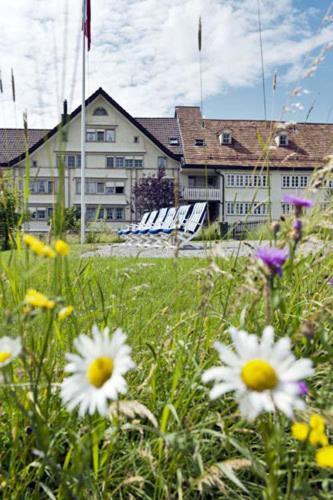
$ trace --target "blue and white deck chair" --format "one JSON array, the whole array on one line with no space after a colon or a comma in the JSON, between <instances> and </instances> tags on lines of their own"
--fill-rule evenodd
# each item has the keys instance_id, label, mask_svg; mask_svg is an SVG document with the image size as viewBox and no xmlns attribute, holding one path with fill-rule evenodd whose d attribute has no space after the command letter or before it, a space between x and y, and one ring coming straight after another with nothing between
<instances>
[{"instance_id":1,"label":"blue and white deck chair","mask_svg":"<svg viewBox=\"0 0 333 500\"><path fill-rule=\"evenodd\" d=\"M150 212L145 212L147 213L144 213L139 223L136 223L130 224L124 228L118 229L117 233L120 237L125 238L129 236L133 230L144 226L146 223L148 219Z\"/></svg>"},{"instance_id":2,"label":"blue and white deck chair","mask_svg":"<svg viewBox=\"0 0 333 500\"><path fill-rule=\"evenodd\" d=\"M155 221L158 214L158 210L153 210L155 211L150 212L148 218L145 223L141 226L133 229L130 234L129 237L129 244L133 244L135 245L140 241L140 237L145 233L140 233L143 231L149 230L153 225Z\"/></svg>"},{"instance_id":3,"label":"blue and white deck chair","mask_svg":"<svg viewBox=\"0 0 333 500\"><path fill-rule=\"evenodd\" d=\"M150 234L150 230L151 231L156 227L160 227L163 223L166 217L168 212L168 208L161 208L158 212L156 219L155 219L150 227L146 226L146 227L141 229L137 235L136 241L136 245L139 246L145 246L148 244L149 247Z\"/></svg>"},{"instance_id":4,"label":"blue and white deck chair","mask_svg":"<svg viewBox=\"0 0 333 500\"><path fill-rule=\"evenodd\" d=\"M172 222L168 227L164 227L160 233L159 239L162 243L168 246L171 244L172 247L176 233L183 228L189 215L191 209L191 205L184 205L179 207Z\"/></svg>"},{"instance_id":5,"label":"blue and white deck chair","mask_svg":"<svg viewBox=\"0 0 333 500\"><path fill-rule=\"evenodd\" d=\"M182 247L189 243L201 230L205 221L207 205L205 201L200 203L196 203L194 206L190 216L187 220L183 227L180 228L179 232L178 237L180 241L180 247Z\"/></svg>"}]
</instances>

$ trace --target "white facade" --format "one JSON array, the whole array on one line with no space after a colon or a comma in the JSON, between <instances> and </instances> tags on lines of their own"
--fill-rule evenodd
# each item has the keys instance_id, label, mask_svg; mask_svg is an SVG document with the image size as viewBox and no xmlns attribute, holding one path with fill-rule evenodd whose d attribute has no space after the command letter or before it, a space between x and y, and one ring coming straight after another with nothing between
<instances>
[{"instance_id":1,"label":"white facade","mask_svg":"<svg viewBox=\"0 0 333 500\"><path fill-rule=\"evenodd\" d=\"M111 227L115 228L137 220L132 194L133 186L141 177L156 175L160 166L165 166L166 176L178 180L184 202L208 201L210 208L210 220L225 221L231 223L243 220L250 221L264 221L270 218L276 219L289 213L290 207L282 202L285 194L309 195L307 191L310 185L311 171L298 168L294 170L272 170L268 173L239 168L189 168L164 151L139 128L102 96L98 96L86 106L86 208L88 221L103 220ZM27 231L48 231L48 225L59 188L59 164L61 157L64 165L64 197L66 207L80 206L80 150L81 144L80 129L81 113L77 113L65 126L51 137L30 155L30 196L29 203L32 219L27 225ZM14 172L23 189L25 166L25 159L14 166Z\"/></svg>"}]
</instances>

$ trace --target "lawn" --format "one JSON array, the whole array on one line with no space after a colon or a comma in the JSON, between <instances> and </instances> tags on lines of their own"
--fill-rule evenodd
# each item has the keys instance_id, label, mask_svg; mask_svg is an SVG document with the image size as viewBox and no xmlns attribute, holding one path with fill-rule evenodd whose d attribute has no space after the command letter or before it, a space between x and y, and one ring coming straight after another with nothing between
<instances>
[{"instance_id":1,"label":"lawn","mask_svg":"<svg viewBox=\"0 0 333 500\"><path fill-rule=\"evenodd\" d=\"M150 259L80 258L77 249L68 256L43 259L24 247L0 257L1 280L0 307L2 336L21 337L23 349L21 355L1 369L3 376L0 434L2 444L0 453L1 469L0 486L3 498L141 498L145 499L242 498L332 498L332 480L328 468L318 466L314 457L319 446L294 439L291 432L292 421L280 412L265 414L250 422L242 416L232 392L212 401L208 397L212 384L204 384L201 378L204 371L221 363L213 344L217 340L230 344L229 326L240 327L259 336L269 321L274 328L276 338L287 336L291 339L295 358L311 358L316 374L307 380L306 409L295 413L297 421L308 422L311 415L318 414L324 417L327 437L333 424L332 365L333 288L326 283L333 270L333 256L315 254L304 257L292 253L283 268L283 277L275 276L271 297L267 297L267 275L257 259L239 258L211 261L203 259ZM126 331L136 368L127 373L128 392L111 405L108 416L86 415L81 419L76 409L70 411L61 400L59 386L64 377L65 353L74 352L73 341L81 332L90 335L94 323L100 328L109 327L111 333L119 327ZM27 288L34 288L56 302L53 308L27 307L24 302ZM57 319L59 310L66 305L74 305L73 313L64 320Z\"/></svg>"}]
</instances>

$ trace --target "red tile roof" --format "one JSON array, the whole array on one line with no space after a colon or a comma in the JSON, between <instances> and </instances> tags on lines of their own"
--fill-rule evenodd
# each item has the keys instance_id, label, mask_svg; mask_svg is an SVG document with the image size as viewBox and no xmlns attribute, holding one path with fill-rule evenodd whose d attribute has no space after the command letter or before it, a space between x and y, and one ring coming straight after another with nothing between
<instances>
[{"instance_id":1,"label":"red tile roof","mask_svg":"<svg viewBox=\"0 0 333 500\"><path fill-rule=\"evenodd\" d=\"M136 118L137 121L171 151L177 154L182 154L182 148L180 134L178 126L177 118ZM170 138L175 138L179 140L179 145L171 145L169 141Z\"/></svg>"},{"instance_id":2,"label":"red tile roof","mask_svg":"<svg viewBox=\"0 0 333 500\"><path fill-rule=\"evenodd\" d=\"M183 107L179 121L183 145L184 161L185 165L237 167L246 167L253 168L267 164L267 154L269 158L269 166L281 168L313 168L324 163L325 156L333 153L333 124L301 123L287 125L275 122L243 120L226 120L202 119L199 115L195 119L192 107L187 114ZM286 130L288 134L288 147L278 147L274 139L280 130ZM220 145L219 136L224 129L232 132L232 145ZM196 139L203 139L205 146L195 146ZM263 142L270 146L268 151L264 152Z\"/></svg>"},{"instance_id":3,"label":"red tile roof","mask_svg":"<svg viewBox=\"0 0 333 500\"><path fill-rule=\"evenodd\" d=\"M25 152L26 147L23 129L0 129L0 163L4 163L9 161L19 155ZM47 134L48 130L46 129L28 129L28 135L27 140L29 148L39 141Z\"/></svg>"}]
</instances>

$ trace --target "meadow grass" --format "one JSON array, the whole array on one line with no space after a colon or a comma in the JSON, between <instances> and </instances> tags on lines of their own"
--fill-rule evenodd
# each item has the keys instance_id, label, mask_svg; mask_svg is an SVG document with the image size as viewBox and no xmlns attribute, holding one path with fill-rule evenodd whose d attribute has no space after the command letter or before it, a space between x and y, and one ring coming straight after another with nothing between
<instances>
[{"instance_id":1,"label":"meadow grass","mask_svg":"<svg viewBox=\"0 0 333 500\"><path fill-rule=\"evenodd\" d=\"M16 251L0 254L1 277L0 308L2 335L20 336L24 347L22 356L3 369L1 436L1 489L3 498L215 498L268 498L267 479L273 462L278 476L278 498L331 498L332 484L326 469L319 468L314 461L315 448L293 439L290 430L291 421L279 413L274 416L275 433L268 446L264 444L260 421L250 423L242 419L232 394L210 402L207 387L201 381L202 372L219 361L213 346L215 339L229 343L228 327L232 325L260 334L267 322L264 295L264 279L256 261L248 258L210 259L146 259L80 258L77 250L71 256L45 260L34 255L25 247ZM333 289L326 284L332 270L333 256L317 254L298 256L286 265L284 273L273 295L272 323L278 337L290 336L297 357L311 357L317 373L311 380L306 412L299 418L304 419L311 413L319 413L325 417L328 428L332 425L332 325ZM90 416L79 418L76 411L69 413L59 397L59 386L64 376L65 352L73 352L73 340L81 333L89 334L93 325L110 327L111 332L120 326L127 334L136 368L127 375L128 394L118 402L111 404L110 417ZM74 313L64 321L58 321L55 311L25 310L24 296L30 286L57 301L57 310L63 305L74 305Z\"/></svg>"}]
</instances>

